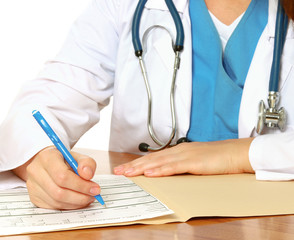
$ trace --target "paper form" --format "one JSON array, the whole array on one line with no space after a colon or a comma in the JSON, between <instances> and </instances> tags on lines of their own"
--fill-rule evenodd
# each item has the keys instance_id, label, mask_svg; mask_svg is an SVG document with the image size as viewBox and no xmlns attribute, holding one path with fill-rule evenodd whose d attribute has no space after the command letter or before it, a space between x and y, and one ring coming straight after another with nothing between
<instances>
[{"instance_id":1,"label":"paper form","mask_svg":"<svg viewBox=\"0 0 294 240\"><path fill-rule=\"evenodd\" d=\"M124 176L106 175L96 175L93 181L98 182L101 187L101 194L108 208L103 207L96 201L86 208L77 210L50 210L35 207L30 201L28 193L25 188L13 189L0 191L0 236L37 232L42 232L62 230L67 229L89 227L95 225L101 225L105 224L126 222L157 217L174 213L157 199L145 191L133 182Z\"/></svg>"}]
</instances>

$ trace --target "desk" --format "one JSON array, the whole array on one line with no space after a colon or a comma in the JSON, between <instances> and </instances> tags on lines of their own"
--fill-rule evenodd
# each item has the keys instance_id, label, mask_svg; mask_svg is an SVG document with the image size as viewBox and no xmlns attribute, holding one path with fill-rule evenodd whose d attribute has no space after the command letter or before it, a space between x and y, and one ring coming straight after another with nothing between
<instances>
[{"instance_id":1,"label":"desk","mask_svg":"<svg viewBox=\"0 0 294 240\"><path fill-rule=\"evenodd\" d=\"M177 240L181 239L188 240L192 239L219 240L229 240L233 239L252 240L262 240L266 239L275 240L294 240L294 215L288 215L286 216L234 218L195 218L185 223L172 223L161 225L137 225L118 227L110 227L67 231L35 234L23 235L7 237L2 237L1 240L45 240L49 239L56 240L74 239L83 240L97 240L101 239L108 240L131 240L135 239L142 240L146 239L150 240L155 239L172 239ZM79 152L87 154L91 156L95 154L98 165L97 174L101 174L112 173L113 167L136 158L136 155L99 151L92 150L78 149Z\"/></svg>"}]
</instances>

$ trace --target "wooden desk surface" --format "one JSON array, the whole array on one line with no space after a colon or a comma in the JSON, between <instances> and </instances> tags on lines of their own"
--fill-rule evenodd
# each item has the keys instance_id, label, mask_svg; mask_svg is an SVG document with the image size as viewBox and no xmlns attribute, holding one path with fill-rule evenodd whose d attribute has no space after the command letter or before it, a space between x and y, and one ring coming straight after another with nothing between
<instances>
[{"instance_id":1,"label":"wooden desk surface","mask_svg":"<svg viewBox=\"0 0 294 240\"><path fill-rule=\"evenodd\" d=\"M191 240L189 239L222 240L240 239L245 240L262 240L266 239L277 240L294 240L294 215L288 215L286 216L235 218L195 218L185 223L172 223L161 225L136 225L121 227L110 227L91 229L76 230L56 232L3 237L0 239L19 240L37 240L41 239L43 240L52 239L57 240L74 239L83 240L81 239L94 240L104 239L117 240L131 240L135 239L144 240L158 239L162 240L167 239L172 239L176 240L180 239ZM110 153L101 151L96 159L98 163L98 168L97 173L112 173L113 167L121 163L129 161L137 157L135 155L120 153ZM91 154L94 153L97 157L97 151L80 149L79 152Z\"/></svg>"}]
</instances>

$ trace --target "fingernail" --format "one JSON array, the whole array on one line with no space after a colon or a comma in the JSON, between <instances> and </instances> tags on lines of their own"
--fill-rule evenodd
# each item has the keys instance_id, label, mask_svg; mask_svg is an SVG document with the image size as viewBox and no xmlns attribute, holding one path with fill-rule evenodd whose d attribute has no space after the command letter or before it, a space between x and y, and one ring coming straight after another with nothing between
<instances>
[{"instance_id":1,"label":"fingernail","mask_svg":"<svg viewBox=\"0 0 294 240\"><path fill-rule=\"evenodd\" d=\"M125 174L129 174L133 172L134 172L134 168L130 168L126 170L125 173Z\"/></svg>"},{"instance_id":2,"label":"fingernail","mask_svg":"<svg viewBox=\"0 0 294 240\"><path fill-rule=\"evenodd\" d=\"M123 166L117 166L119 167L115 167L114 170L115 173L122 173L122 172L124 168Z\"/></svg>"},{"instance_id":3,"label":"fingernail","mask_svg":"<svg viewBox=\"0 0 294 240\"><path fill-rule=\"evenodd\" d=\"M100 189L97 187L93 187L91 188L90 189L90 194L96 196L94 195L98 195L100 193Z\"/></svg>"},{"instance_id":4,"label":"fingernail","mask_svg":"<svg viewBox=\"0 0 294 240\"><path fill-rule=\"evenodd\" d=\"M144 171L144 175L151 175L155 172L151 169Z\"/></svg>"},{"instance_id":5,"label":"fingernail","mask_svg":"<svg viewBox=\"0 0 294 240\"><path fill-rule=\"evenodd\" d=\"M83 168L83 172L88 175L92 176L93 174L93 172L91 168L86 166L86 167Z\"/></svg>"}]
</instances>

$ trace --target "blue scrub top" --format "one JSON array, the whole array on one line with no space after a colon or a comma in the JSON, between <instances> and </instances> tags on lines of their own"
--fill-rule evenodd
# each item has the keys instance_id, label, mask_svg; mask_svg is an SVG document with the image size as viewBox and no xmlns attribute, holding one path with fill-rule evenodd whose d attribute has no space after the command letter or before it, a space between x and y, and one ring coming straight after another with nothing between
<instances>
[{"instance_id":1,"label":"blue scrub top","mask_svg":"<svg viewBox=\"0 0 294 240\"><path fill-rule=\"evenodd\" d=\"M238 121L240 104L245 80L259 39L268 21L268 0L252 0L248 8L229 39L223 53L220 37L206 6L204 0L191 0L189 9L190 11L192 38L192 97L190 127L187 136L190 141L197 141L204 142L238 138Z\"/></svg>"}]
</instances>

